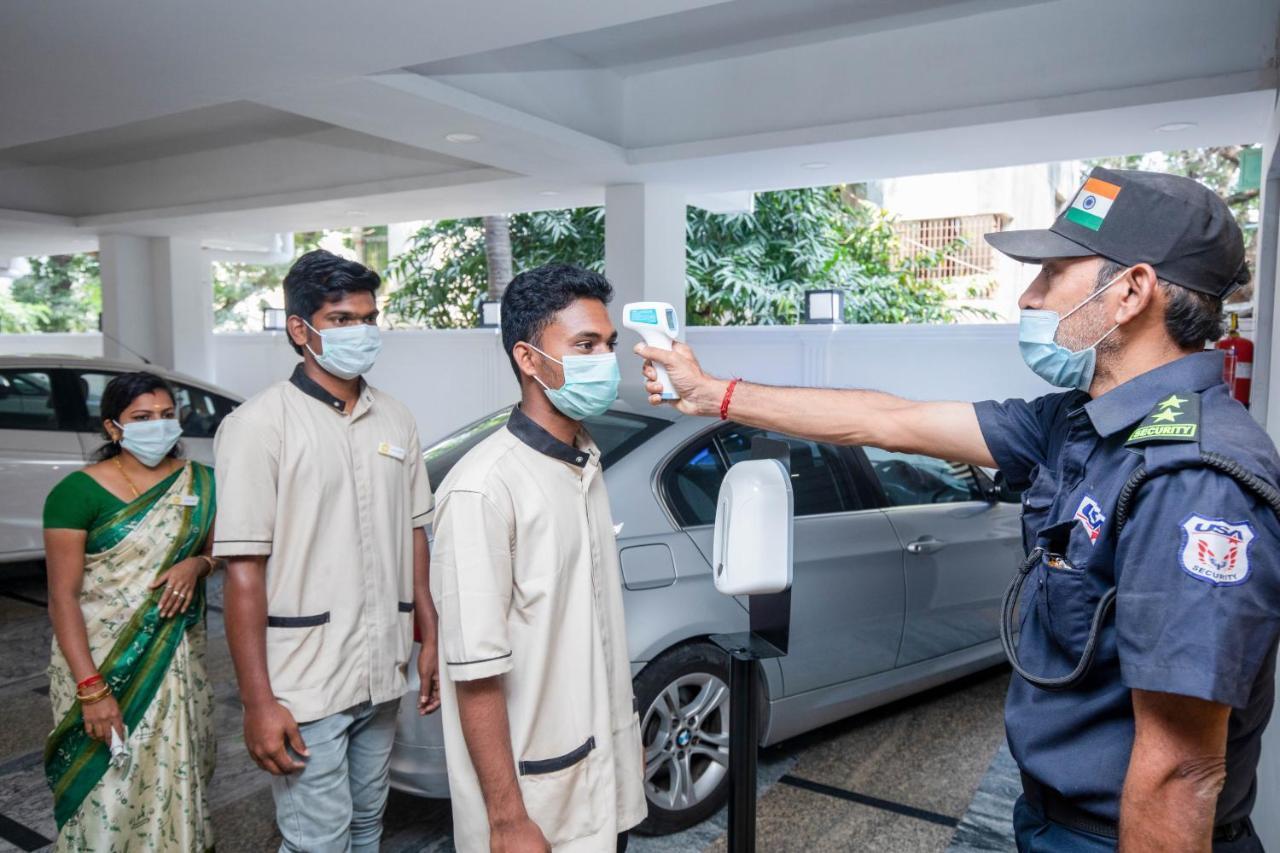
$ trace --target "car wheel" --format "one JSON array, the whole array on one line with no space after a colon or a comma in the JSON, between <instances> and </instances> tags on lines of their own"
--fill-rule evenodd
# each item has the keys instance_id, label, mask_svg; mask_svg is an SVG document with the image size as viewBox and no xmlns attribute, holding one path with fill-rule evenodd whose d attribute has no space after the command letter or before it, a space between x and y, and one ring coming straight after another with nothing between
<instances>
[{"instance_id":1,"label":"car wheel","mask_svg":"<svg viewBox=\"0 0 1280 853\"><path fill-rule=\"evenodd\" d=\"M642 834L659 835L680 831L703 821L722 807L727 799L729 744L729 673L725 652L710 644L698 643L677 648L652 661L635 679L635 692L640 710L640 722L646 762L644 788L648 804L648 817L636 830Z\"/></svg>"}]
</instances>

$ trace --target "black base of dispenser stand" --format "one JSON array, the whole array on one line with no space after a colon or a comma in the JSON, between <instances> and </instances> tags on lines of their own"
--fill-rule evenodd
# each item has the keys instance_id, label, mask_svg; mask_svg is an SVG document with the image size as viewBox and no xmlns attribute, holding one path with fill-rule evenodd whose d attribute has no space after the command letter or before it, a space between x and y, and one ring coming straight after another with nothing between
<instances>
[{"instance_id":1,"label":"black base of dispenser stand","mask_svg":"<svg viewBox=\"0 0 1280 853\"><path fill-rule=\"evenodd\" d=\"M760 720L760 661L782 657L788 653L789 640L791 593L790 589L775 594L748 596L751 631L742 633L713 635L709 639L726 652L730 660L730 704L728 853L754 853L756 846L757 755ZM752 445L752 459L777 458L790 470L790 446L785 442L756 436Z\"/></svg>"}]
</instances>

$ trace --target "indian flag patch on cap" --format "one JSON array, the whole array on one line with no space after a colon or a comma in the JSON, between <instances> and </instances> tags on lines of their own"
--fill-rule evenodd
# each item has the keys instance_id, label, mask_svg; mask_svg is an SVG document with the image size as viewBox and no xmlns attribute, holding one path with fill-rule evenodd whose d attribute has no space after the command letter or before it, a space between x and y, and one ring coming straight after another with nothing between
<instances>
[{"instance_id":1,"label":"indian flag patch on cap","mask_svg":"<svg viewBox=\"0 0 1280 853\"><path fill-rule=\"evenodd\" d=\"M1099 230L1122 187L1096 178L1090 177L1082 187L1065 214L1065 218L1077 224L1095 231Z\"/></svg>"}]
</instances>

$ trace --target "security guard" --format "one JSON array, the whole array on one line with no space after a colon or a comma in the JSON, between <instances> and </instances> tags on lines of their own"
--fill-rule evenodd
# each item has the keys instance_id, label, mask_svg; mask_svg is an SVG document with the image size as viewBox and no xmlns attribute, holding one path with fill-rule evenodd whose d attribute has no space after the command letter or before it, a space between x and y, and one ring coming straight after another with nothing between
<instances>
[{"instance_id":1,"label":"security guard","mask_svg":"<svg viewBox=\"0 0 1280 853\"><path fill-rule=\"evenodd\" d=\"M1065 391L1026 401L966 403L914 402L877 392L772 387L718 379L703 372L691 350L681 343L670 353L641 346L651 403L661 402L651 362L664 364L680 396L677 409L830 442L874 446L998 468L1023 497L1027 558L1014 575L1005 605L1005 647L1015 667L1006 704L1007 736L1024 778L1013 820L1020 851L1261 851L1249 821L1262 733L1271 715L1280 619L1280 460L1272 443L1223 384L1221 355L1203 348L1222 333L1222 298L1248 279L1241 233L1223 200L1193 180L1168 175L1098 168L1049 230L998 232L986 237L997 250L1042 268L1021 299L1019 346L1032 371Z\"/></svg>"}]
</instances>

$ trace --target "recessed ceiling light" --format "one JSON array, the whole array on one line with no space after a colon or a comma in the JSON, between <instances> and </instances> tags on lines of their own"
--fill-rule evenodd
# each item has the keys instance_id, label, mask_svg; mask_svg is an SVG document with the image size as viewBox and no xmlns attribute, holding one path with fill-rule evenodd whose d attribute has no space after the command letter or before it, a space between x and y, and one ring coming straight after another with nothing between
<instances>
[{"instance_id":1,"label":"recessed ceiling light","mask_svg":"<svg viewBox=\"0 0 1280 853\"><path fill-rule=\"evenodd\" d=\"M476 142L480 140L479 136L475 134L463 132L450 133L445 135L445 140L450 142L463 144Z\"/></svg>"},{"instance_id":2,"label":"recessed ceiling light","mask_svg":"<svg viewBox=\"0 0 1280 853\"><path fill-rule=\"evenodd\" d=\"M1161 132L1176 132L1196 127L1198 123L1187 121L1178 121L1164 124L1157 127L1156 129Z\"/></svg>"},{"instance_id":3,"label":"recessed ceiling light","mask_svg":"<svg viewBox=\"0 0 1280 853\"><path fill-rule=\"evenodd\" d=\"M830 164L822 161L814 161L810 162L802 163L802 167L808 169L815 170L827 168Z\"/></svg>"},{"instance_id":4,"label":"recessed ceiling light","mask_svg":"<svg viewBox=\"0 0 1280 853\"><path fill-rule=\"evenodd\" d=\"M361 210L346 210L345 213L348 216L363 216L367 215L367 211Z\"/></svg>"},{"instance_id":5,"label":"recessed ceiling light","mask_svg":"<svg viewBox=\"0 0 1280 853\"><path fill-rule=\"evenodd\" d=\"M558 191L552 190L544 190L537 193L541 196L548 197L553 197L559 195Z\"/></svg>"}]
</instances>

